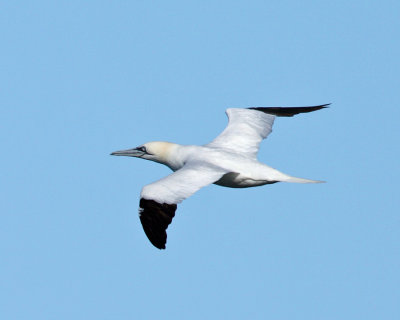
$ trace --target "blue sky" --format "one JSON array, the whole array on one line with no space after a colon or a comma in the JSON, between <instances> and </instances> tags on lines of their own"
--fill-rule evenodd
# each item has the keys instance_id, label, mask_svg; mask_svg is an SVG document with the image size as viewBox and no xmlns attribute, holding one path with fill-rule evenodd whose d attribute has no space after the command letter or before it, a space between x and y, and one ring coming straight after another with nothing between
<instances>
[{"instance_id":1,"label":"blue sky","mask_svg":"<svg viewBox=\"0 0 400 320\"><path fill-rule=\"evenodd\" d=\"M75 1L11 1L0 3L1 58L0 63L1 214L0 227L0 318L5 319L400 319L400 310L399 163L399 109L400 39L399 1L375 1ZM332 102L331 108L310 114L278 119L269 138L261 145L260 160L292 175L329 181L322 185L281 184L241 190L209 186L182 203L169 230L167 250L161 252L150 245L136 216L141 187L170 173L168 168L138 159L109 157L111 151L132 147L154 140L165 140L185 144L207 144L226 126L225 108L232 107L313 105Z\"/></svg>"}]
</instances>

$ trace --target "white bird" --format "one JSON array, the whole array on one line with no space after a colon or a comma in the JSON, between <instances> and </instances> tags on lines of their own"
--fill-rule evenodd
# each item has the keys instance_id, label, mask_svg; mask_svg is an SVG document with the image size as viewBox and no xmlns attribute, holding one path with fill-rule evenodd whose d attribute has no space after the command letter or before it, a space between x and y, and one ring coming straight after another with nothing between
<instances>
[{"instance_id":1,"label":"white bird","mask_svg":"<svg viewBox=\"0 0 400 320\"><path fill-rule=\"evenodd\" d=\"M167 142L149 142L132 149L117 151L110 155L137 157L157 162L166 165L175 172L155 182L143 187L140 197L139 210L139 216L145 233L152 244L159 249L165 249L167 238L166 230L175 215L177 204L192 195L201 188L213 183L221 186L235 188L243 188L259 186L279 182L306 183L317 183L321 181L292 177L258 161L257 158L260 142L270 134L276 116L290 117L296 114L310 112L326 108L329 104L319 106L286 108L276 107L254 108L231 108L226 110L229 121L224 131L210 143L202 146L192 145L183 145Z\"/></svg>"}]
</instances>

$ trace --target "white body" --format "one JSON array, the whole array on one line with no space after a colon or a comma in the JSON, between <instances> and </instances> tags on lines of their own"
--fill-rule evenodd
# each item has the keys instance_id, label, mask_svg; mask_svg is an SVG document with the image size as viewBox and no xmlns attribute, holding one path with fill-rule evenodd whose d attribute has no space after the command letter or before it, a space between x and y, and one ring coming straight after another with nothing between
<instances>
[{"instance_id":1,"label":"white body","mask_svg":"<svg viewBox=\"0 0 400 320\"><path fill-rule=\"evenodd\" d=\"M289 182L308 183L317 181L292 177L254 159L249 158L244 155L233 152L229 150L219 149L209 146L181 145L162 142L158 142L164 144L169 144L166 148L167 156L163 157L162 161L157 161L176 171L183 168L185 164L193 162L200 163L204 166L214 167L220 169L226 173L217 181L213 183L217 185L234 188L244 188L258 186L278 182Z\"/></svg>"}]
</instances>

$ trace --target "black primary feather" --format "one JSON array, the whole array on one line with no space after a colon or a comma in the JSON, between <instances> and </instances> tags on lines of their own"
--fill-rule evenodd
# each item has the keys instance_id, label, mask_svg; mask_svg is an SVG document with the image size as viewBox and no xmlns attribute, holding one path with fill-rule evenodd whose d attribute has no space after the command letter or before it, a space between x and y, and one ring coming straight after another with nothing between
<instances>
[{"instance_id":1,"label":"black primary feather","mask_svg":"<svg viewBox=\"0 0 400 320\"><path fill-rule=\"evenodd\" d=\"M176 204L167 204L165 203L161 204L153 200L148 200L141 197L140 202L139 217L146 235L152 244L159 249L165 249L167 239L167 235L166 230L174 217L177 206Z\"/></svg>"},{"instance_id":2,"label":"black primary feather","mask_svg":"<svg viewBox=\"0 0 400 320\"><path fill-rule=\"evenodd\" d=\"M325 108L331 104L329 103L330 104L326 104L317 106L295 107L257 107L247 108L250 109L260 111L269 114L282 117L291 117L297 114L302 113L312 112L315 111Z\"/></svg>"}]
</instances>

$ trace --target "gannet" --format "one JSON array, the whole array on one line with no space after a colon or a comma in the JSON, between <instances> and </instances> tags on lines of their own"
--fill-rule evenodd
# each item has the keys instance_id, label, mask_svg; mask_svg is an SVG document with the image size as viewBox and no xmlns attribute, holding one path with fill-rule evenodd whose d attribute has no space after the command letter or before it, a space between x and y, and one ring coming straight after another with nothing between
<instances>
[{"instance_id":1,"label":"gannet","mask_svg":"<svg viewBox=\"0 0 400 320\"><path fill-rule=\"evenodd\" d=\"M260 186L280 182L303 183L318 183L322 181L299 178L281 172L257 160L257 155L261 141L267 137L272 131L272 127L276 116L291 117L297 114L310 112L326 108L329 104L309 107L272 107L230 108L225 111L228 117L228 124L222 133L209 143L201 146L193 145L182 145L163 141L149 142L132 149L113 152L110 155L135 157L153 161L166 165L171 169L173 173L155 182L143 187L140 195L139 208L139 215L145 234L153 245L159 249L165 249L167 238L166 230L174 217L177 205L203 187L212 184L233 188L244 188Z\"/></svg>"}]
</instances>

